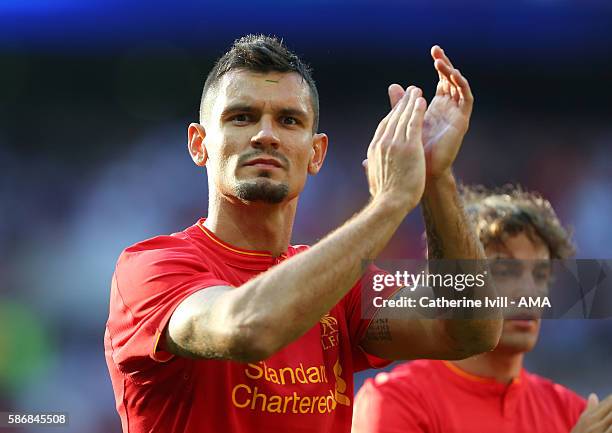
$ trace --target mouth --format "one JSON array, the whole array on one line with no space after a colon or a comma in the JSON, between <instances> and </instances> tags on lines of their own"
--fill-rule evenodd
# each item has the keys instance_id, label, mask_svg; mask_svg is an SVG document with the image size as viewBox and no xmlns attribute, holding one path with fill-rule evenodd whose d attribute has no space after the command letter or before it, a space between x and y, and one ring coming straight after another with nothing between
<instances>
[{"instance_id":1,"label":"mouth","mask_svg":"<svg viewBox=\"0 0 612 433\"><path fill-rule=\"evenodd\" d=\"M255 158L242 165L245 166L251 166L259 168L268 168L266 169L275 168L283 168L283 165L277 160L273 158Z\"/></svg>"},{"instance_id":2,"label":"mouth","mask_svg":"<svg viewBox=\"0 0 612 433\"><path fill-rule=\"evenodd\" d=\"M504 319L511 321L516 322L524 322L522 323L531 322L536 322L539 318L540 320L540 315L536 312L526 311L528 312L522 312L515 314L510 315Z\"/></svg>"},{"instance_id":3,"label":"mouth","mask_svg":"<svg viewBox=\"0 0 612 433\"><path fill-rule=\"evenodd\" d=\"M505 318L505 321L509 323L511 327L518 330L527 331L535 330L539 319L539 315L534 312L522 312L518 314L514 314L510 316Z\"/></svg>"},{"instance_id":4,"label":"mouth","mask_svg":"<svg viewBox=\"0 0 612 433\"><path fill-rule=\"evenodd\" d=\"M506 318L506 320L525 321L534 321L539 319L539 317L536 313L526 312L528 313L523 313L512 315Z\"/></svg>"}]
</instances>

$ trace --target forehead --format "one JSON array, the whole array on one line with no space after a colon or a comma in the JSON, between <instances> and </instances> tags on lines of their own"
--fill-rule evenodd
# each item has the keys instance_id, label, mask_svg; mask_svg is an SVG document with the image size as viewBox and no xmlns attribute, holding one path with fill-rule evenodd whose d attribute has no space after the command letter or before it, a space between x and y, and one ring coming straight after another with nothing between
<instances>
[{"instance_id":1,"label":"forehead","mask_svg":"<svg viewBox=\"0 0 612 433\"><path fill-rule=\"evenodd\" d=\"M229 72L222 77L218 85L214 107L222 109L230 104L243 103L256 105L264 104L272 108L293 108L301 110L309 114L309 116L314 116L311 100L310 90L307 82L298 74L293 72L287 73L274 72L266 73L259 73L242 70L235 70Z\"/></svg>"},{"instance_id":2,"label":"forehead","mask_svg":"<svg viewBox=\"0 0 612 433\"><path fill-rule=\"evenodd\" d=\"M550 253L548 247L541 238L534 234L529 237L524 231L520 233L506 237L503 242L492 242L485 248L487 256L496 256L521 260L546 260L550 259Z\"/></svg>"}]
</instances>

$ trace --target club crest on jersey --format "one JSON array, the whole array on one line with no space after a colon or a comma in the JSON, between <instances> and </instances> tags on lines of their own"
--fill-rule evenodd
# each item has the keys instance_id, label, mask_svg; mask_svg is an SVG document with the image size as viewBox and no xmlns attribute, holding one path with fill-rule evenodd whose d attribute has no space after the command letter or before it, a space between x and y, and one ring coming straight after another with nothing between
<instances>
[{"instance_id":1,"label":"club crest on jersey","mask_svg":"<svg viewBox=\"0 0 612 433\"><path fill-rule=\"evenodd\" d=\"M322 346L324 350L337 346L339 341L338 322L335 317L331 316L327 313L320 319L321 333L321 340Z\"/></svg>"}]
</instances>

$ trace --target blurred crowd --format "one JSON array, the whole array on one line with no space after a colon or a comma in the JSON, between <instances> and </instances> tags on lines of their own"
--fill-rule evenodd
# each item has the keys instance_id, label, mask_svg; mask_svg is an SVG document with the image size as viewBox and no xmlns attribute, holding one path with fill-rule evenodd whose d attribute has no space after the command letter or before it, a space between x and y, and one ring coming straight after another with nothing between
<instances>
[{"instance_id":1,"label":"blurred crowd","mask_svg":"<svg viewBox=\"0 0 612 433\"><path fill-rule=\"evenodd\" d=\"M163 96L173 101L175 89L167 84L160 90L152 79L120 63L118 78L95 74L96 68L80 71L78 61L48 72L44 67L38 76L47 76L46 81L29 83L13 73L12 86L23 86L0 101L0 112L7 125L0 129L0 411L64 411L70 414L69 432L112 433L121 431L103 353L103 334L108 311L110 279L120 250L145 238L182 230L207 213L207 185L205 171L192 164L186 149L186 125L195 119L201 83L192 63L188 64L189 89L176 90L177 110L152 101ZM560 111L555 99L530 111L529 101L509 108L495 102L503 96L482 78L473 80L477 100L472 125L454 170L461 181L492 186L519 181L525 188L539 191L552 202L563 223L572 227L579 259L607 259L611 257L612 175L609 168L612 144L612 126L608 111L597 117L582 113L580 106ZM356 76L341 84L339 76L314 75L321 84L321 129L330 135L330 149L321 174L310 179L300 201L292 242L312 244L343 222L368 201L368 190L361 163L376 125L385 113L386 76L372 77L371 70L354 70ZM597 392L602 397L612 392L612 321L578 320L545 320L537 349L526 357L527 368L582 393ZM410 214L382 255L386 258L421 258L424 254L423 227L419 209ZM69 90L72 70L92 93L63 92L54 85L60 81ZM115 105L109 103L107 81L114 81L120 93ZM358 375L357 386L374 371ZM174 55L166 62L187 65ZM182 87L175 73L168 81ZM145 80L146 88L137 88L138 80ZM365 82L363 95L355 84ZM531 98L539 97L533 84Z\"/></svg>"},{"instance_id":2,"label":"blurred crowd","mask_svg":"<svg viewBox=\"0 0 612 433\"><path fill-rule=\"evenodd\" d=\"M70 431L91 433L120 431L103 354L102 337L108 310L108 289L115 261L122 248L144 238L180 230L206 213L207 187L205 173L192 164L184 147L185 124L164 124L120 145L122 151L113 158L96 164L94 172L84 174L60 161L41 160L35 154L22 159L5 147L0 147L2 223L0 227L0 269L2 277L0 312L0 407L4 410L46 410L67 411L70 415ZM553 128L525 122L520 129L510 128L502 121L476 118L455 172L463 181L492 185L518 180L527 188L539 190L553 202L563 222L573 227L580 258L608 258L612 243L612 233L607 226L612 209L612 175L606 170L612 129L587 130L579 143L564 134L564 128ZM346 219L367 201L367 188L360 163L370 137L356 134L346 124L335 124L331 149L321 175L310 179L300 203L293 239L295 243L313 243ZM602 395L612 392L612 330L611 321L551 320L544 323L540 343L527 358L527 367L585 394L594 390ZM384 253L388 258L418 258L423 256L422 222L418 211L414 210ZM372 371L358 376L358 384Z\"/></svg>"}]
</instances>

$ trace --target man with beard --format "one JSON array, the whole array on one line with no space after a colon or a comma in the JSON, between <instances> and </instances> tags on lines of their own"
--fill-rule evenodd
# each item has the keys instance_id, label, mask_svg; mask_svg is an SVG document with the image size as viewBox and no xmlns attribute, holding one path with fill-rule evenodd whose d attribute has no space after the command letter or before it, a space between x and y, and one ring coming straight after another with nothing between
<instances>
[{"instance_id":1,"label":"man with beard","mask_svg":"<svg viewBox=\"0 0 612 433\"><path fill-rule=\"evenodd\" d=\"M119 258L112 283L109 319L105 335L105 352L124 432L225 432L244 433L295 432L349 432L352 418L353 372L392 360L424 356L457 359L492 349L498 341L502 320L435 321L366 319L368 311L361 311L360 283L363 261L377 257L409 212L422 202L431 248L443 258L484 259L484 252L461 207L451 167L468 127L473 98L467 81L437 45L431 50L440 83L429 108L418 87L389 86L392 110L381 122L367 151L367 177L372 198L363 210L311 248L289 245L298 199L308 175L316 175L324 162L329 139L318 131L318 94L308 68L276 38L250 35L241 39L215 64L204 85L199 122L188 126L188 148L196 166L206 167L209 185L208 216L182 232L143 241L126 249ZM482 294L494 295L490 287L484 287Z\"/></svg>"},{"instance_id":2,"label":"man with beard","mask_svg":"<svg viewBox=\"0 0 612 433\"><path fill-rule=\"evenodd\" d=\"M539 315L531 311L508 312L498 346L493 351L460 360L450 361L421 360L403 364L388 373L380 373L373 379L367 380L356 396L353 429L353 433L413 433L458 432L465 433L516 432L561 433L610 432L612 428L612 396L601 402L592 393L586 411L584 399L568 389L523 369L524 357L536 344L540 327ZM547 293L551 270L550 259L564 259L573 255L574 249L567 231L561 225L550 203L537 194L526 192L517 187L508 187L498 191L490 191L483 188L465 188L463 195L467 211L471 215L485 249L499 294L512 298Z\"/></svg>"}]
</instances>

